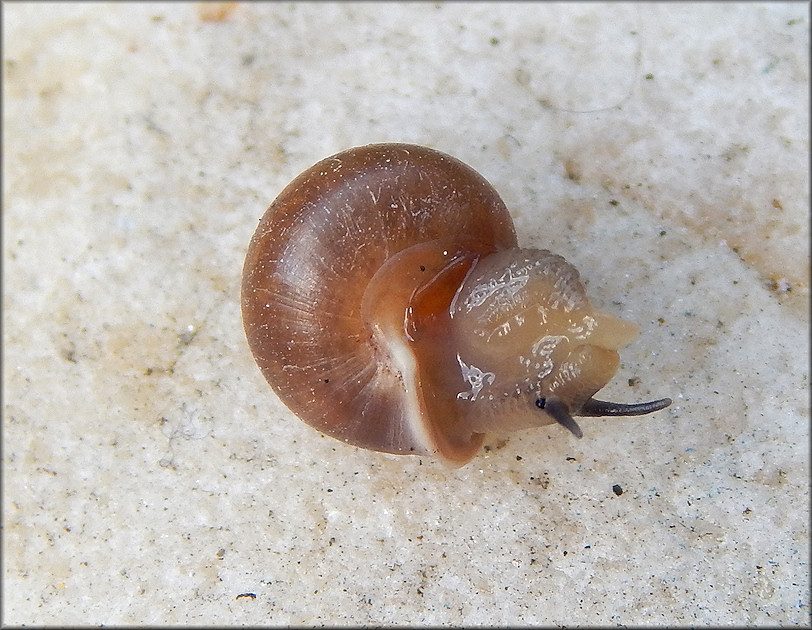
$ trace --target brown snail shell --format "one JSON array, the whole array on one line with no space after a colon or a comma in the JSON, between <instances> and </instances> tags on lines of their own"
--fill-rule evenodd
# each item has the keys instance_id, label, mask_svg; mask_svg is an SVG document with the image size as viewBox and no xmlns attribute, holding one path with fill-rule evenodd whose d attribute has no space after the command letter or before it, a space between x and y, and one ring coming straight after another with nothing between
<instances>
[{"instance_id":1,"label":"brown snail shell","mask_svg":"<svg viewBox=\"0 0 812 630\"><path fill-rule=\"evenodd\" d=\"M550 251L519 248L511 217L498 194L482 176L455 158L429 148L406 144L377 144L349 149L319 162L296 177L266 210L248 247L242 278L242 315L248 343L265 378L287 407L312 427L350 444L387 453L435 455L454 465L464 464L478 452L486 433L559 423L581 437L573 415L639 415L666 407L668 399L633 405L605 403L591 397L615 375L619 350L638 334L635 325L592 308L575 268Z\"/></svg>"}]
</instances>

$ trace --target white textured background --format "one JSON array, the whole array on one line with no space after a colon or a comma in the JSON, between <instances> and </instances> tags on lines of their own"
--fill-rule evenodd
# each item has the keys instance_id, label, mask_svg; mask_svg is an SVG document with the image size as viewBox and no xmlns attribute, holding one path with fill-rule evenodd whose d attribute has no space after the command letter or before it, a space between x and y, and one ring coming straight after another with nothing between
<instances>
[{"instance_id":1,"label":"white textured background","mask_svg":"<svg viewBox=\"0 0 812 630\"><path fill-rule=\"evenodd\" d=\"M807 4L273 4L3 4L3 622L7 624L664 624L809 625L809 126L809 8ZM317 160L350 146L379 141L417 142L441 149L474 166L492 182L513 212L521 245L552 248L578 266L596 306L639 323L642 335L623 351L621 370L600 396L627 402L671 395L673 407L646 418L583 421L583 441L556 427L491 438L481 456L457 471L425 459L392 457L347 447L296 421L266 386L243 341L238 298L244 249L264 208L291 178Z\"/></svg>"}]
</instances>

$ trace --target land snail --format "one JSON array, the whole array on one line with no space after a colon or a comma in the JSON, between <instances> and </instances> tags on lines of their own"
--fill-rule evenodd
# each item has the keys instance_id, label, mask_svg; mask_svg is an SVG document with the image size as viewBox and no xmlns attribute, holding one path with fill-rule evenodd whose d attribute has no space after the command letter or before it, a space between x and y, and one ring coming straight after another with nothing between
<instances>
[{"instance_id":1,"label":"land snail","mask_svg":"<svg viewBox=\"0 0 812 630\"><path fill-rule=\"evenodd\" d=\"M592 308L576 269L561 257L546 250L519 248L511 216L497 193L481 175L454 157L422 146L391 143L352 148L322 160L296 177L266 210L250 242L244 264L241 293L242 316L248 344L263 375L284 404L310 426L349 444L386 453L433 455L456 467L465 464L478 452L486 435L558 423L580 438L582 433L573 416L639 416L668 407L670 398L632 405L606 402L591 397L614 377L619 361L618 350L639 334L636 325Z\"/></svg>"}]
</instances>

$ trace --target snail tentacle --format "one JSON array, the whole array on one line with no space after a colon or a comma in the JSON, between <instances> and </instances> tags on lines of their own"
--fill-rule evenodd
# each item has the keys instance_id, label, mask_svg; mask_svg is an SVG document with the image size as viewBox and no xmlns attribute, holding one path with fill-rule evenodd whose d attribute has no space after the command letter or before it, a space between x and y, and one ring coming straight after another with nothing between
<instances>
[{"instance_id":1,"label":"snail tentacle","mask_svg":"<svg viewBox=\"0 0 812 630\"><path fill-rule=\"evenodd\" d=\"M545 411L559 424L567 429L578 438L582 438L583 434L581 429L570 413L568 407L560 400L553 398L539 398L536 402L536 406Z\"/></svg>"},{"instance_id":2,"label":"snail tentacle","mask_svg":"<svg viewBox=\"0 0 812 630\"><path fill-rule=\"evenodd\" d=\"M641 403L627 404L610 402L589 398L581 409L578 415L583 416L599 417L604 416L632 416L645 415L668 407L672 402L671 398L667 398Z\"/></svg>"}]
</instances>

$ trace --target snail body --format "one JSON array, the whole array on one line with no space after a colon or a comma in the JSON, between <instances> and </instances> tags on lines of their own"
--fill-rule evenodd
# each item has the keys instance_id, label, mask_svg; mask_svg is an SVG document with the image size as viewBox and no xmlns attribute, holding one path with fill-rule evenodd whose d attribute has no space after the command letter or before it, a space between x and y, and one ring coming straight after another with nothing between
<instances>
[{"instance_id":1,"label":"snail body","mask_svg":"<svg viewBox=\"0 0 812 630\"><path fill-rule=\"evenodd\" d=\"M302 420L326 434L353 445L387 453L434 455L453 465L463 465L477 453L486 434L559 422L580 437L573 415L639 415L668 406L669 399L634 405L608 404L591 397L613 377L619 361L617 350L638 335L636 325L592 308L575 268L548 250L519 248L511 217L499 195L481 175L455 158L425 147L405 144L376 144L350 149L325 159L300 174L282 192L263 215L248 247L242 278L242 314L247 340L261 372L282 401Z\"/></svg>"}]
</instances>

